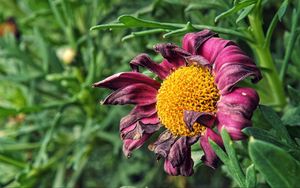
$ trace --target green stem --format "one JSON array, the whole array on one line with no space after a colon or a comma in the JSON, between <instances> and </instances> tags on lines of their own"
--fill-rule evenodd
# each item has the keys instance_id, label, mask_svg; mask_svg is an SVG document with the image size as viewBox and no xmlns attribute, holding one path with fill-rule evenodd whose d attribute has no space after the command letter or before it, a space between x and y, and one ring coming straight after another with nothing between
<instances>
[{"instance_id":1,"label":"green stem","mask_svg":"<svg viewBox=\"0 0 300 188\"><path fill-rule=\"evenodd\" d=\"M19 168L26 168L27 164L26 166L26 163L21 162L11 158L7 157L3 155L0 155L0 162L3 163L9 164Z\"/></svg>"},{"instance_id":2,"label":"green stem","mask_svg":"<svg viewBox=\"0 0 300 188\"><path fill-rule=\"evenodd\" d=\"M296 42L297 34L296 30L297 28L300 16L300 1L298 1L298 5L297 10L295 8L293 11L292 20L292 24L290 37L288 41L287 47L285 53L284 60L282 64L282 66L280 72L280 78L283 82L284 81L284 77L287 70L289 60L292 54L295 43Z\"/></svg>"},{"instance_id":3,"label":"green stem","mask_svg":"<svg viewBox=\"0 0 300 188\"><path fill-rule=\"evenodd\" d=\"M259 65L264 68L266 68L270 71L264 72L263 76L266 80L268 83L269 89L269 93L272 98L272 105L276 107L283 108L286 103L286 99L283 86L281 81L280 81L278 72L277 71L274 63L272 57L269 47L269 46L264 45L265 43L265 38L264 33L262 27L261 17L260 10L260 3L258 3L258 5L254 11L248 16L250 24L254 38L255 43L250 43L250 46L254 52L258 59ZM264 101L261 102L264 103Z\"/></svg>"}]
</instances>

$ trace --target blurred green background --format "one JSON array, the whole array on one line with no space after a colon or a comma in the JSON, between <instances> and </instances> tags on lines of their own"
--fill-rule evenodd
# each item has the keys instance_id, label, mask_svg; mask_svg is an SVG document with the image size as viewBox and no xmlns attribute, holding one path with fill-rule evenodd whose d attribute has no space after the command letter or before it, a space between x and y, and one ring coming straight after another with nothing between
<instances>
[{"instance_id":1,"label":"blurred green background","mask_svg":"<svg viewBox=\"0 0 300 188\"><path fill-rule=\"evenodd\" d=\"M123 37L135 30L118 29L111 31L89 31L92 26L116 21L119 15L128 14L146 19L178 23L194 23L232 27L234 20L229 19L218 23L214 23L214 17L232 6L230 1L217 0L204 4L202 0L185 1L175 0L138 1L102 0L0 0L0 23L5 23L8 18L13 17L21 36L17 39L10 31L0 37L0 187L118 187L123 186L146 187L230 187L233 182L227 177L226 170L220 168L213 170L205 166L198 167L194 176L188 178L167 176L163 169L162 161L157 162L153 153L148 150L146 146L139 150L134 152L130 159L126 159L122 152L122 144L119 136L118 127L120 118L129 112L130 107L120 106L102 106L98 104L109 92L105 90L93 89L91 84L117 72L129 70L129 61L138 54L144 52L149 53L157 62L161 58L152 51L152 46L157 43L168 42L180 43L181 37L173 36L165 39L161 33L137 37L122 41ZM273 51L279 58L282 54L281 46L283 37L281 30L277 30L275 34L279 36L273 44ZM269 14L273 14L280 4L276 1L267 1L266 10ZM244 43L236 38L231 38L238 41L244 50L250 51ZM293 79L286 81L297 87L298 82ZM283 27L289 27L289 20L281 23ZM295 70L291 68L290 74L300 75ZM270 22L271 17L266 17L266 22Z\"/></svg>"}]
</instances>

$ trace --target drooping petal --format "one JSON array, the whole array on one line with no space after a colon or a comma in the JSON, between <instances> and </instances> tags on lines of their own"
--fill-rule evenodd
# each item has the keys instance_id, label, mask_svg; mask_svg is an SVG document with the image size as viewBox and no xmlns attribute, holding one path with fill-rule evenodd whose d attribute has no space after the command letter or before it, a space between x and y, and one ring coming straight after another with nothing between
<instances>
[{"instance_id":1,"label":"drooping petal","mask_svg":"<svg viewBox=\"0 0 300 188\"><path fill-rule=\"evenodd\" d=\"M108 88L114 90L115 90L128 86L132 84L142 83L153 87L154 88L158 90L160 87L160 83L140 73L136 72L120 72L122 73L115 74L99 82L93 84L94 87L99 87Z\"/></svg>"},{"instance_id":2,"label":"drooping petal","mask_svg":"<svg viewBox=\"0 0 300 188\"><path fill-rule=\"evenodd\" d=\"M103 100L102 104L118 105L131 104L136 104L141 106L145 105L149 105L154 103L156 102L156 98L157 90L150 86L143 84L139 83L137 84L133 84L117 90L112 93L107 97Z\"/></svg>"},{"instance_id":3,"label":"drooping petal","mask_svg":"<svg viewBox=\"0 0 300 188\"><path fill-rule=\"evenodd\" d=\"M145 134L139 139L125 139L123 142L123 152L126 157L130 157L132 151L139 148L149 139L152 134Z\"/></svg>"},{"instance_id":4,"label":"drooping petal","mask_svg":"<svg viewBox=\"0 0 300 188\"><path fill-rule=\"evenodd\" d=\"M143 53L134 58L130 63L132 70L138 72L139 70L139 66L145 67L146 68L157 75L162 80L167 77L168 73L168 70L165 70L165 68L159 64L153 61L148 55Z\"/></svg>"},{"instance_id":5,"label":"drooping petal","mask_svg":"<svg viewBox=\"0 0 300 188\"><path fill-rule=\"evenodd\" d=\"M126 128L134 123L135 123L140 120L144 118L147 118L153 116L154 114L156 118L157 117L156 112L155 104L151 104L151 105L142 106L136 105L129 114L121 119L120 124L120 131L121 131L125 128Z\"/></svg>"},{"instance_id":6,"label":"drooping petal","mask_svg":"<svg viewBox=\"0 0 300 188\"><path fill-rule=\"evenodd\" d=\"M248 77L252 77L252 82L256 83L263 77L253 61L241 51L236 45L231 45L224 48L219 54L215 60L213 71L215 75L215 82L221 94L225 94L230 92L235 85L242 80Z\"/></svg>"},{"instance_id":7,"label":"drooping petal","mask_svg":"<svg viewBox=\"0 0 300 188\"><path fill-rule=\"evenodd\" d=\"M165 162L165 171L174 175L191 176L193 173L193 165L194 163L191 157L191 145L195 143L199 138L198 136L194 137L182 137L177 140L171 147Z\"/></svg>"},{"instance_id":8,"label":"drooping petal","mask_svg":"<svg viewBox=\"0 0 300 188\"><path fill-rule=\"evenodd\" d=\"M219 132L223 126L228 132L233 140L239 140L245 138L245 135L241 131L243 128L251 126L251 122L250 120L252 116L253 112L257 106L259 102L259 97L255 90L251 88L235 88L232 92L225 95L221 96L220 100L217 104L217 112L218 126Z\"/></svg>"},{"instance_id":9,"label":"drooping petal","mask_svg":"<svg viewBox=\"0 0 300 188\"><path fill-rule=\"evenodd\" d=\"M216 59L221 52L222 52L225 47L230 45L234 45L235 44L231 41L220 38L214 37L212 37L210 38L204 42L198 47L197 54L202 56L206 59L212 64L214 64Z\"/></svg>"},{"instance_id":10,"label":"drooping petal","mask_svg":"<svg viewBox=\"0 0 300 188\"><path fill-rule=\"evenodd\" d=\"M183 49L194 55L198 54L199 55L198 51L200 46L209 39L215 36L217 36L217 34L212 32L212 31L206 29L202 31L194 33L189 33L184 36L182 43Z\"/></svg>"},{"instance_id":11,"label":"drooping petal","mask_svg":"<svg viewBox=\"0 0 300 188\"><path fill-rule=\"evenodd\" d=\"M208 166L215 169L218 163L218 158L211 146L209 142L209 138L212 140L221 147L223 148L223 142L221 137L211 129L209 128L207 128L204 134L200 138L200 144L205 154L202 158L201 160Z\"/></svg>"},{"instance_id":12,"label":"drooping petal","mask_svg":"<svg viewBox=\"0 0 300 188\"><path fill-rule=\"evenodd\" d=\"M166 158L169 152L171 147L174 143L176 140L176 136L172 135L173 134L169 131L167 130L160 134L160 135L157 140L152 144L150 144L148 148L156 154L158 158L162 157Z\"/></svg>"},{"instance_id":13,"label":"drooping petal","mask_svg":"<svg viewBox=\"0 0 300 188\"><path fill-rule=\"evenodd\" d=\"M191 150L192 149L188 148L186 159L183 162L183 163L178 166L173 166L170 160L166 159L164 163L164 168L166 172L170 175L176 176L180 175L185 176L189 176L193 175L194 171L193 172L193 167L194 163L191 157Z\"/></svg>"},{"instance_id":14,"label":"drooping petal","mask_svg":"<svg viewBox=\"0 0 300 188\"><path fill-rule=\"evenodd\" d=\"M215 120L215 116L213 114L205 112L198 112L190 110L185 110L184 113L184 120L185 124L190 131L193 131L193 126L196 122L207 127L211 127L213 124Z\"/></svg>"},{"instance_id":15,"label":"drooping petal","mask_svg":"<svg viewBox=\"0 0 300 188\"><path fill-rule=\"evenodd\" d=\"M156 117L151 117L149 118L145 118L135 123L120 131L122 140L123 139L134 139L132 140L140 139L144 133L153 133L157 131L160 127L159 123L159 119Z\"/></svg>"},{"instance_id":16,"label":"drooping petal","mask_svg":"<svg viewBox=\"0 0 300 188\"><path fill-rule=\"evenodd\" d=\"M182 49L175 45L170 43L165 43L167 44L159 44L154 46L154 50L159 53L170 63L176 68L180 67L186 64L185 58L190 56L191 54Z\"/></svg>"}]
</instances>

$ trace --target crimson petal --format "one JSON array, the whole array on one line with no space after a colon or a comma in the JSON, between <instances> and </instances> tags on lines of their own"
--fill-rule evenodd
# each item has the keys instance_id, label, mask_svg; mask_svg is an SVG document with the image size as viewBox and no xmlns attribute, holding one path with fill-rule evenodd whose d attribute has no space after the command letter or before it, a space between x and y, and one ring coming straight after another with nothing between
<instances>
[{"instance_id":1,"label":"crimson petal","mask_svg":"<svg viewBox=\"0 0 300 188\"><path fill-rule=\"evenodd\" d=\"M221 94L225 94L230 92L235 85L242 80L248 77L253 77L252 82L257 83L262 77L262 76L259 70L256 66L254 62L247 56L235 45L231 45L226 47L220 52L218 57L216 58L214 66L213 71L215 75L215 82L218 88L221 92Z\"/></svg>"},{"instance_id":2,"label":"crimson petal","mask_svg":"<svg viewBox=\"0 0 300 188\"><path fill-rule=\"evenodd\" d=\"M217 164L219 160L217 156L211 146L209 142L209 138L212 140L221 147L223 148L223 142L221 137L211 129L209 128L207 128L203 136L200 137L200 144L205 154L202 158L201 160L208 166L212 168L216 168Z\"/></svg>"},{"instance_id":3,"label":"crimson petal","mask_svg":"<svg viewBox=\"0 0 300 188\"><path fill-rule=\"evenodd\" d=\"M153 133L157 131L160 127L159 125L159 121L157 117L153 118L144 118L144 119L133 124L125 129L124 128L121 132L121 138L124 139L134 139L132 140L140 139L144 133Z\"/></svg>"},{"instance_id":4,"label":"crimson petal","mask_svg":"<svg viewBox=\"0 0 300 188\"><path fill-rule=\"evenodd\" d=\"M150 86L143 84L139 83L137 84L133 84L117 90L112 93L107 97L103 100L102 104L118 105L131 104L136 104L141 106L146 105L152 104L156 102L156 98L157 90Z\"/></svg>"},{"instance_id":5,"label":"crimson petal","mask_svg":"<svg viewBox=\"0 0 300 188\"><path fill-rule=\"evenodd\" d=\"M182 43L183 49L194 55L199 54L198 51L202 44L212 37L217 36L217 34L209 30L205 29L205 30L195 33L189 33L184 36Z\"/></svg>"},{"instance_id":6,"label":"crimson petal","mask_svg":"<svg viewBox=\"0 0 300 188\"><path fill-rule=\"evenodd\" d=\"M133 71L138 72L139 70L139 66L145 67L146 68L157 75L162 80L167 77L168 73L168 70L167 70L162 66L161 65L154 62L147 54L143 53L134 58L130 63L130 65Z\"/></svg>"},{"instance_id":7,"label":"crimson petal","mask_svg":"<svg viewBox=\"0 0 300 188\"><path fill-rule=\"evenodd\" d=\"M158 44L154 46L154 50L159 53L170 63L176 68L185 65L186 61L185 58L190 56L191 54L182 49L175 45L170 43L165 43L167 44Z\"/></svg>"},{"instance_id":8,"label":"crimson petal","mask_svg":"<svg viewBox=\"0 0 300 188\"><path fill-rule=\"evenodd\" d=\"M251 126L251 122L250 120L252 116L253 112L256 108L259 102L259 97L255 90L251 88L235 88L232 92L225 95L221 96L220 100L217 104L217 112L218 126L219 132L223 126L229 133L233 140L239 140L244 138L245 136L241 131L243 128Z\"/></svg>"},{"instance_id":9,"label":"crimson petal","mask_svg":"<svg viewBox=\"0 0 300 188\"><path fill-rule=\"evenodd\" d=\"M172 135L173 134L169 131L167 130L160 134L160 135L157 140L153 144L149 145L148 149L152 151L157 155L158 159L162 156L162 157L166 158L169 152L171 147L174 143L176 140L176 136Z\"/></svg>"},{"instance_id":10,"label":"crimson petal","mask_svg":"<svg viewBox=\"0 0 300 188\"><path fill-rule=\"evenodd\" d=\"M193 165L194 163L191 157L191 145L195 143L199 138L198 136L196 137L182 137L177 140L172 146L168 155L165 161L164 167L166 172L172 175L174 175L191 176L193 173Z\"/></svg>"},{"instance_id":11,"label":"crimson petal","mask_svg":"<svg viewBox=\"0 0 300 188\"><path fill-rule=\"evenodd\" d=\"M151 105L142 106L136 105L129 114L121 119L120 124L120 131L141 119L150 117L151 116L155 115L155 117L157 117L156 112L155 104L151 104Z\"/></svg>"},{"instance_id":12,"label":"crimson petal","mask_svg":"<svg viewBox=\"0 0 300 188\"><path fill-rule=\"evenodd\" d=\"M211 127L213 125L215 118L215 116L210 113L204 112L198 112L190 110L185 110L184 113L184 120L185 124L190 131L193 131L193 126L196 122L207 127Z\"/></svg>"},{"instance_id":13,"label":"crimson petal","mask_svg":"<svg viewBox=\"0 0 300 188\"><path fill-rule=\"evenodd\" d=\"M160 87L160 83L140 73L136 72L120 72L122 73L115 74L99 82L93 84L94 87L99 87L108 88L114 90L115 90L128 86L132 84L141 83L151 86L154 88L158 90Z\"/></svg>"},{"instance_id":14,"label":"crimson petal","mask_svg":"<svg viewBox=\"0 0 300 188\"><path fill-rule=\"evenodd\" d=\"M135 139L137 140L131 139L125 139L123 142L123 152L126 157L130 157L132 151L139 148L149 139L152 134L145 134L139 139Z\"/></svg>"}]
</instances>

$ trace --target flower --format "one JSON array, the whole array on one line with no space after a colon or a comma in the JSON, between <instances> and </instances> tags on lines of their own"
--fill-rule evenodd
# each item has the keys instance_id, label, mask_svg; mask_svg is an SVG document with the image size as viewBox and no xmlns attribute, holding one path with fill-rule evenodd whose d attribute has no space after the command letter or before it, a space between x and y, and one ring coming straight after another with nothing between
<instances>
[{"instance_id":1,"label":"flower","mask_svg":"<svg viewBox=\"0 0 300 188\"><path fill-rule=\"evenodd\" d=\"M21 37L20 36L20 33L17 26L15 19L11 17L12 18L8 18L5 22L1 23L0 24L0 37L4 36L7 33L11 33L17 38Z\"/></svg>"},{"instance_id":2,"label":"flower","mask_svg":"<svg viewBox=\"0 0 300 188\"><path fill-rule=\"evenodd\" d=\"M154 143L149 145L149 149L155 153L158 159L165 158L164 169L169 175L178 175L189 176L193 174L193 161L191 157L191 145L199 141L205 155L201 158L206 165L214 168L219 160L209 144L209 138L223 148L223 143L219 133L223 126L228 132L233 140L240 140L246 137L240 130L251 125L251 116L258 104L259 98L255 90L251 88L238 87L237 83L250 76L255 84L261 79L261 74L253 61L241 51L239 47L231 41L220 38L214 33L208 30L195 33L189 33L184 36L182 48L172 44L158 44L153 49L165 58L160 64L156 63L146 54L140 54L130 62L132 72L124 72L116 74L94 84L94 87L108 88L114 91L101 102L106 105L117 105L134 104L135 106L129 114L121 119L120 126L120 134L123 141L123 151L126 156L130 156L132 151L140 147L155 133L161 128L165 129ZM144 67L156 74L159 79L156 80L146 76L139 72L139 67Z\"/></svg>"}]
</instances>

